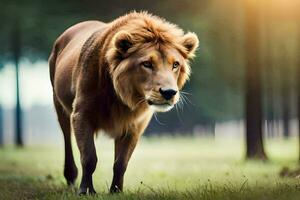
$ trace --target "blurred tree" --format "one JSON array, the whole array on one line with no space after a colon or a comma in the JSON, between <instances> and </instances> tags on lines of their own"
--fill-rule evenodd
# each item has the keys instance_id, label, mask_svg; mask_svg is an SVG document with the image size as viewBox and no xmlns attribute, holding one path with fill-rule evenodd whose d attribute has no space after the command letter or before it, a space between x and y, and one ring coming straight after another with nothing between
<instances>
[{"instance_id":1,"label":"blurred tree","mask_svg":"<svg viewBox=\"0 0 300 200\"><path fill-rule=\"evenodd\" d=\"M29 0L25 2L3 0L0 2L0 6L2 9L0 13L0 26L1 30L0 35L0 41L1 45L0 52L0 62L13 62L15 67L16 83L16 97L15 120L15 144L22 147L24 143L23 139L22 122L22 112L20 98L20 83L19 70L21 58L26 58L34 61L38 59L47 59L49 53L56 34L54 34L52 26L56 25L55 21L58 21L64 19L70 20L70 17L67 16L67 12L57 16L53 16L49 17L52 9L59 7L72 8L70 0L68 3L61 3L57 1L49 2L46 7L42 2L34 0ZM71 16L72 20L77 19L74 15ZM60 22L61 29L65 29L61 27L65 24ZM72 5L79 5L74 2ZM47 19L52 19L52 21Z\"/></svg>"},{"instance_id":2,"label":"blurred tree","mask_svg":"<svg viewBox=\"0 0 300 200\"><path fill-rule=\"evenodd\" d=\"M291 95L291 90L290 79L291 75L290 71L290 64L288 56L288 52L285 46L283 46L279 49L281 49L282 62L285 66L286 67L282 68L283 72L281 74L281 101L282 113L283 133L284 138L287 139L290 135L290 124L289 126L290 119L290 115Z\"/></svg>"},{"instance_id":3,"label":"blurred tree","mask_svg":"<svg viewBox=\"0 0 300 200\"><path fill-rule=\"evenodd\" d=\"M264 7L265 7L265 11L263 14L263 18L262 20L264 29L264 33L262 41L264 42L263 57L264 57L263 61L263 65L265 66L263 69L263 77L265 85L265 91L263 92L264 96L264 107L265 109L264 114L266 122L267 130L267 134L270 138L274 136L274 123L275 119L274 106L274 82L273 84L274 78L274 69L273 65L274 65L272 53L272 19L270 15L271 11L270 6L271 1L266 1Z\"/></svg>"},{"instance_id":4,"label":"blurred tree","mask_svg":"<svg viewBox=\"0 0 300 200\"><path fill-rule=\"evenodd\" d=\"M267 159L264 149L263 143L262 124L262 111L261 76L261 66L259 54L260 45L259 40L259 0L246 0L245 3L246 8L245 12L246 22L246 52L246 81L246 124L246 158L255 159L260 159L264 160Z\"/></svg>"},{"instance_id":5,"label":"blurred tree","mask_svg":"<svg viewBox=\"0 0 300 200\"><path fill-rule=\"evenodd\" d=\"M20 101L20 97L19 70L19 65L21 54L21 40L20 25L19 20L20 19L16 18L13 23L14 24L12 28L11 37L11 43L12 47L11 51L13 56L13 61L15 66L16 78L16 99L15 120L15 144L20 147L24 145L23 138L22 116L22 111Z\"/></svg>"}]
</instances>

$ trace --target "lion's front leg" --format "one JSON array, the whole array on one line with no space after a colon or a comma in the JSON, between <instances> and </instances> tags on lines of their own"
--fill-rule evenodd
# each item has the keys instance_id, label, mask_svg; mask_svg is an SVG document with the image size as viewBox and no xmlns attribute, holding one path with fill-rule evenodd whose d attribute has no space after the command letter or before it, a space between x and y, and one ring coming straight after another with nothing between
<instances>
[{"instance_id":1,"label":"lion's front leg","mask_svg":"<svg viewBox=\"0 0 300 200\"><path fill-rule=\"evenodd\" d=\"M82 166L82 177L78 194L80 195L89 194L94 194L96 193L94 189L93 184L92 176L95 170L97 161L96 151L94 143L94 133L95 131L93 127L86 116L84 112L77 111L77 112L72 113L72 125L80 153L81 162Z\"/></svg>"},{"instance_id":2,"label":"lion's front leg","mask_svg":"<svg viewBox=\"0 0 300 200\"><path fill-rule=\"evenodd\" d=\"M115 139L115 158L113 170L113 178L110 190L111 193L121 192L123 189L124 174L126 170L128 163L129 160L136 146L139 136L138 134L133 134L130 133L126 134L122 137L118 139Z\"/></svg>"}]
</instances>

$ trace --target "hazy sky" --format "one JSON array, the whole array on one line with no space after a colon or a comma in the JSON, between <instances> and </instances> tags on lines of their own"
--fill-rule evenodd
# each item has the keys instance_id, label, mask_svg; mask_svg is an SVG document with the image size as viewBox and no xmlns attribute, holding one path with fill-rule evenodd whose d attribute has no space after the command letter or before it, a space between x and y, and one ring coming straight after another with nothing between
<instances>
[{"instance_id":1,"label":"hazy sky","mask_svg":"<svg viewBox=\"0 0 300 200\"><path fill-rule=\"evenodd\" d=\"M21 103L24 108L28 108L34 104L45 105L52 105L52 92L50 80L49 75L47 62L40 62L32 63L28 61L23 61L20 66L20 76L21 98ZM4 69L0 70L0 101L3 106L10 108L15 105L15 98L16 94L15 89L15 67L11 64L7 64Z\"/></svg>"}]
</instances>

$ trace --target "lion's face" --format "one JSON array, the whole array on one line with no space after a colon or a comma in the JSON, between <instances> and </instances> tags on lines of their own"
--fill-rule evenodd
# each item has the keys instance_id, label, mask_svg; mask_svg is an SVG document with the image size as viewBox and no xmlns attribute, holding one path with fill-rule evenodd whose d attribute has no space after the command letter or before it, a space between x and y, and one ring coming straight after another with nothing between
<instances>
[{"instance_id":1,"label":"lion's face","mask_svg":"<svg viewBox=\"0 0 300 200\"><path fill-rule=\"evenodd\" d=\"M181 69L186 65L185 61L177 50L160 45L161 46L156 45L154 46L144 47L137 52L131 56L130 60L132 60L131 66L128 67L133 69L132 70L129 75L131 80L132 85L134 89L140 98L151 107L155 111L160 112L164 112L172 109L174 105L178 102L179 98L179 89L178 80L180 73Z\"/></svg>"},{"instance_id":2,"label":"lion's face","mask_svg":"<svg viewBox=\"0 0 300 200\"><path fill-rule=\"evenodd\" d=\"M175 45L155 43L144 43L135 48L134 47L134 41L129 33L122 33L116 36L114 43L118 52L112 55L116 63L113 64L113 68L111 72L114 86L116 92L123 102L133 110L142 105L148 106L156 112L165 112L171 110L179 100L180 90L188 78L189 77L190 69L188 64L189 54L192 55L198 44L198 38L193 34L186 34L182 39L181 43L176 45L177 47L181 45L184 49L186 54L183 54Z\"/></svg>"}]
</instances>

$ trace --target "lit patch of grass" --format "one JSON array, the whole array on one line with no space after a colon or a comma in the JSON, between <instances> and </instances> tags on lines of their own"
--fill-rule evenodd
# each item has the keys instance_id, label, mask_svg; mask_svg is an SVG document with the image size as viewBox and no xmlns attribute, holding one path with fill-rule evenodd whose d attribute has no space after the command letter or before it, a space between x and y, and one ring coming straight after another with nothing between
<instances>
[{"instance_id":1,"label":"lit patch of grass","mask_svg":"<svg viewBox=\"0 0 300 200\"><path fill-rule=\"evenodd\" d=\"M100 136L96 143L99 161L94 176L95 188L98 193L96 199L223 199L299 199L300 193L300 180L291 178L280 178L278 174L283 165L294 169L297 165L297 140L269 140L266 144L267 154L272 159L268 162L261 162L255 161L245 162L243 158L244 152L242 140L216 140L194 137L184 138L144 138L138 146L129 164L125 179L125 193L117 195L109 195L108 190L112 176L113 154L113 141ZM77 198L75 189L66 186L62 173L63 161L63 146L58 147L48 146L32 146L22 149L16 149L11 147L0 149L0 199L72 199ZM77 166L80 170L78 150L74 145ZM96 197L82 197L86 199L91 199Z\"/></svg>"}]
</instances>

